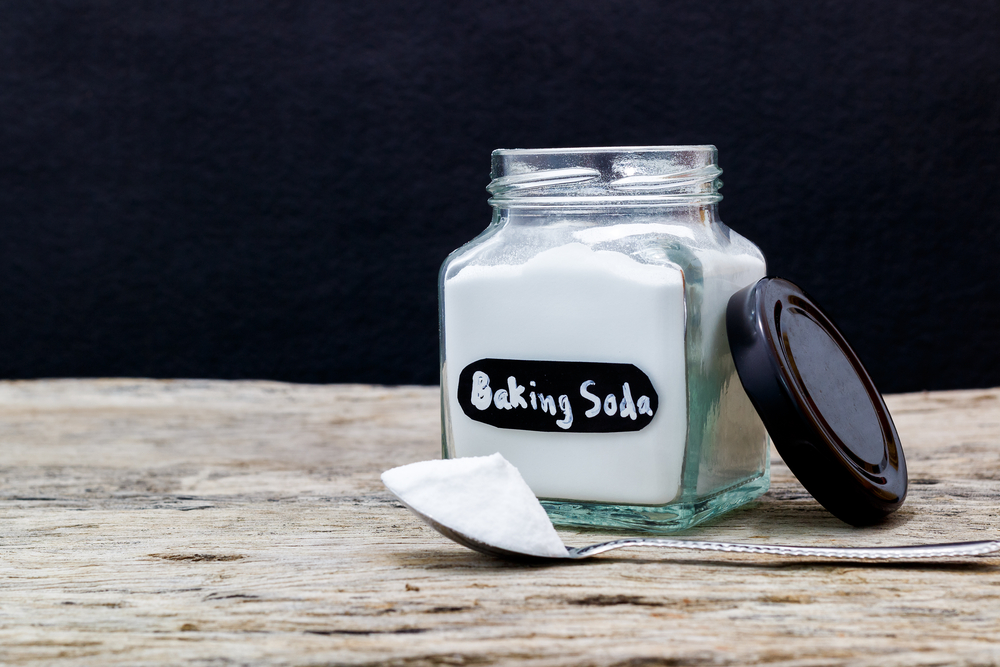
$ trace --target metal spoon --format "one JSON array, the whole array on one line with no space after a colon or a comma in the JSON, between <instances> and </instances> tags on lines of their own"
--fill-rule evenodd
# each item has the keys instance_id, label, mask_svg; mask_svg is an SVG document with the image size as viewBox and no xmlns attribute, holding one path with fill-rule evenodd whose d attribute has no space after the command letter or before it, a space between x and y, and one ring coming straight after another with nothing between
<instances>
[{"instance_id":1,"label":"metal spoon","mask_svg":"<svg viewBox=\"0 0 1000 667\"><path fill-rule=\"evenodd\" d=\"M639 546L646 547L765 554L782 556L851 559L895 559L944 558L982 555L1000 551L1000 540L886 547L819 547L749 544L655 538L627 538L576 548L567 547L566 559L582 559L614 549ZM548 558L517 552L480 541L441 523L408 505L404 500L405 505L430 526L446 537L477 552L506 559L519 560L563 560L560 558Z\"/></svg>"}]
</instances>

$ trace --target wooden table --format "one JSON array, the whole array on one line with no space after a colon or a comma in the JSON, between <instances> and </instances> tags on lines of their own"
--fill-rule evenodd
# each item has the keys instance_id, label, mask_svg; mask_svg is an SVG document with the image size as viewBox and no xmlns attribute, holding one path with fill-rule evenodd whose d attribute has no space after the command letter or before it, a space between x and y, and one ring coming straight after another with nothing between
<instances>
[{"instance_id":1,"label":"wooden table","mask_svg":"<svg viewBox=\"0 0 1000 667\"><path fill-rule=\"evenodd\" d=\"M859 563L714 553L619 551L589 561L541 567L495 561L451 543L424 526L383 489L377 474L394 465L440 456L437 388L350 386L302 386L265 382L69 380L0 382L0 663L99 665L533 665L883 665L1000 664L1000 557L902 563ZM1000 389L890 396L888 400L906 450L912 484L906 505L886 525L860 530L838 523L810 498L775 457L772 491L755 504L686 534L697 538L823 545L867 545L997 538L1000 533ZM598 541L610 535L560 532L569 545Z\"/></svg>"}]
</instances>

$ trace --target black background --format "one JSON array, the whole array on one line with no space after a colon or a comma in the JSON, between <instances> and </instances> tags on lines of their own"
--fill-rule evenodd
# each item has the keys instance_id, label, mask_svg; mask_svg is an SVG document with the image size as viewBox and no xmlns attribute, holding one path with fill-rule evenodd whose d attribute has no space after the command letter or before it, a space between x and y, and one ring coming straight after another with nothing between
<instances>
[{"instance_id":1,"label":"black background","mask_svg":"<svg viewBox=\"0 0 1000 667\"><path fill-rule=\"evenodd\" d=\"M590 2L433 3L228 0L3 0L0 11L0 377L115 376L259 378L312 382L436 383L437 375L436 271L446 254L486 227L489 154L496 147L714 143L725 171L721 217L764 250L771 272L800 282L837 320L884 392L1000 385L1000 215L998 211L1000 125L1000 2L982 1Z\"/></svg>"}]
</instances>

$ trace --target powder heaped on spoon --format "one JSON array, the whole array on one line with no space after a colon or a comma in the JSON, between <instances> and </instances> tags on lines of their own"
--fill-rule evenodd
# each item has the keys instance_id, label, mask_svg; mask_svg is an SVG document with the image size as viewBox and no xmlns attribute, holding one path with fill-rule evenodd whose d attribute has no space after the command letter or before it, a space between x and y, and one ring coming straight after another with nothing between
<instances>
[{"instance_id":1,"label":"powder heaped on spoon","mask_svg":"<svg viewBox=\"0 0 1000 667\"><path fill-rule=\"evenodd\" d=\"M383 473L381 478L386 487L410 507L442 524L481 542L519 553L543 557L566 557L567 551L544 510L516 468L498 454L487 456L425 461L394 468Z\"/></svg>"}]
</instances>

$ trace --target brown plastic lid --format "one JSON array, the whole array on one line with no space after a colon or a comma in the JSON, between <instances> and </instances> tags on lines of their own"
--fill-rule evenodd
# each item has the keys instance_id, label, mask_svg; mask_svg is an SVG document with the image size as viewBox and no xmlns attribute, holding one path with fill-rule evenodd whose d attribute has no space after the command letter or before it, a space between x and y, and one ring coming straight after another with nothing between
<instances>
[{"instance_id":1,"label":"brown plastic lid","mask_svg":"<svg viewBox=\"0 0 1000 667\"><path fill-rule=\"evenodd\" d=\"M814 498L841 520L858 526L876 523L901 506L907 491L907 472L902 447L886 405L864 367L838 329L820 307L795 284L779 278L765 278L733 295L727 307L727 332L737 371L744 387L783 460Z\"/></svg>"}]
</instances>

